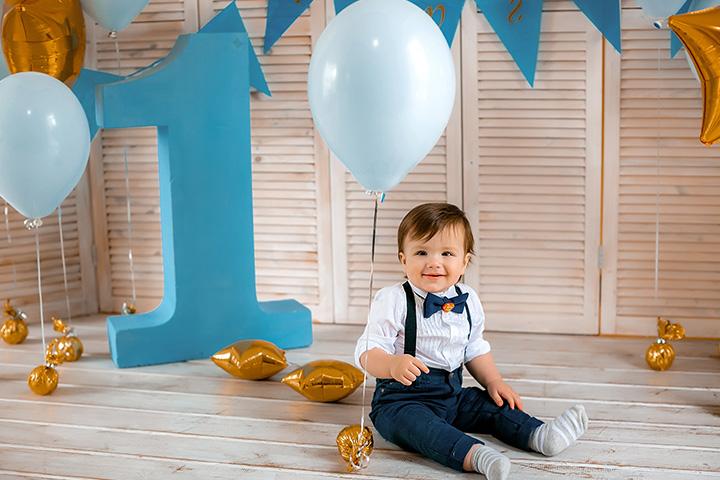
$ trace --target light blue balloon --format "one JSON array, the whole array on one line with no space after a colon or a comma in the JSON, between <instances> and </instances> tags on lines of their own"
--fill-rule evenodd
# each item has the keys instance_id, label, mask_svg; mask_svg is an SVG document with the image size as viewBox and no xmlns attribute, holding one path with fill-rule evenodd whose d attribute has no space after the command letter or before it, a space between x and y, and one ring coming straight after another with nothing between
<instances>
[{"instance_id":1,"label":"light blue balloon","mask_svg":"<svg viewBox=\"0 0 720 480\"><path fill-rule=\"evenodd\" d=\"M73 93L65 84L48 75L34 72L22 72L7 77L0 81L0 170L0 195L18 211L28 218L39 218L50 214L69 194L82 176L87 163L90 146L88 123L82 107Z\"/></svg>"},{"instance_id":2,"label":"light blue balloon","mask_svg":"<svg viewBox=\"0 0 720 480\"><path fill-rule=\"evenodd\" d=\"M361 0L348 6L328 24L315 46L308 72L308 96L313 117L319 133L338 158L367 190L385 192L393 188L429 153L444 131L453 108L455 93L455 77L453 60L445 37L430 16L407 0Z\"/></svg>"},{"instance_id":3,"label":"light blue balloon","mask_svg":"<svg viewBox=\"0 0 720 480\"><path fill-rule=\"evenodd\" d=\"M122 30L129 25L132 21L147 5L149 0L81 0L81 4L84 11L106 29L115 32Z\"/></svg>"},{"instance_id":4,"label":"light blue balloon","mask_svg":"<svg viewBox=\"0 0 720 480\"><path fill-rule=\"evenodd\" d=\"M642 9L645 14L652 20L658 22L662 22L668 17L675 14L683 5L686 0L636 0L636 2Z\"/></svg>"},{"instance_id":5,"label":"light blue balloon","mask_svg":"<svg viewBox=\"0 0 720 480\"><path fill-rule=\"evenodd\" d=\"M690 11L693 11L705 9L720 5L720 1L716 0L693 0L691 6Z\"/></svg>"},{"instance_id":6,"label":"light blue balloon","mask_svg":"<svg viewBox=\"0 0 720 480\"><path fill-rule=\"evenodd\" d=\"M7 64L4 54L2 50L2 40L0 35L0 79L7 77L10 73Z\"/></svg>"}]
</instances>

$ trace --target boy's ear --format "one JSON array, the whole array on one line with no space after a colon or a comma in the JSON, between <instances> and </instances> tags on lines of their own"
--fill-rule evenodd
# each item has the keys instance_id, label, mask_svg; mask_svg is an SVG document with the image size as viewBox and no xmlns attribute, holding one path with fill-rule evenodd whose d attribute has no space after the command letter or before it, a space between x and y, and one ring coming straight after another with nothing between
<instances>
[{"instance_id":1,"label":"boy's ear","mask_svg":"<svg viewBox=\"0 0 720 480\"><path fill-rule=\"evenodd\" d=\"M464 261L464 267L466 268L468 265L471 259L471 255L472 256L470 253L466 253Z\"/></svg>"},{"instance_id":2,"label":"boy's ear","mask_svg":"<svg viewBox=\"0 0 720 480\"><path fill-rule=\"evenodd\" d=\"M403 252L399 252L398 254L398 258L401 264L404 265L406 264L406 257Z\"/></svg>"}]
</instances>

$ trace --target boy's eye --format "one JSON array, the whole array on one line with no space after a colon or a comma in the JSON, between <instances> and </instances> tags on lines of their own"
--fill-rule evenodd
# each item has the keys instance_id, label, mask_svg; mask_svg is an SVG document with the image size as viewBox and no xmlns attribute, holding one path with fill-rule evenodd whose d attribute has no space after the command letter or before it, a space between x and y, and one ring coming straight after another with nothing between
<instances>
[{"instance_id":1,"label":"boy's eye","mask_svg":"<svg viewBox=\"0 0 720 480\"><path fill-rule=\"evenodd\" d=\"M454 253L450 251L446 251L441 254L444 256L454 256Z\"/></svg>"},{"instance_id":2,"label":"boy's eye","mask_svg":"<svg viewBox=\"0 0 720 480\"><path fill-rule=\"evenodd\" d=\"M422 250L416 252L416 255L421 256L423 256L427 254L426 251Z\"/></svg>"}]
</instances>

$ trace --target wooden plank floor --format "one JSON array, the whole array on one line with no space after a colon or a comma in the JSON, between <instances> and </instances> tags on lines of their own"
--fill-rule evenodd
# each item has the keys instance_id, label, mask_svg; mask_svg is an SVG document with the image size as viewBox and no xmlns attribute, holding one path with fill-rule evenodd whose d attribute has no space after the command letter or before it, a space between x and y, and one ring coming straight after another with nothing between
<instances>
[{"instance_id":1,"label":"wooden plank floor","mask_svg":"<svg viewBox=\"0 0 720 480\"><path fill-rule=\"evenodd\" d=\"M108 354L103 318L93 317L74 322L87 350L80 362L60 366L60 386L52 396L40 397L28 392L26 376L40 361L39 325L31 325L31 335L23 345L11 346L0 342L0 478L69 478L138 479L181 478L220 479L236 478L301 480L337 478L386 479L390 478L437 479L452 477L481 478L471 474L461 475L423 458L400 450L375 434L376 448L368 470L347 475L336 451L335 436L342 427L360 420L361 390L337 404L312 403L276 381L251 382L234 379L207 360L130 369L115 369ZM576 403L585 404L591 421L589 431L577 445L553 459L518 451L488 437L479 437L509 455L513 463L511 479L659 479L666 480L720 478L720 361L716 341L683 341L676 344L678 355L670 372L652 372L644 364L643 355L649 340L548 335L489 333L495 357L506 379L523 397L527 411L545 420ZM359 327L315 325L313 347L288 352L289 361L300 364L313 359L330 358L350 361Z\"/></svg>"}]
</instances>

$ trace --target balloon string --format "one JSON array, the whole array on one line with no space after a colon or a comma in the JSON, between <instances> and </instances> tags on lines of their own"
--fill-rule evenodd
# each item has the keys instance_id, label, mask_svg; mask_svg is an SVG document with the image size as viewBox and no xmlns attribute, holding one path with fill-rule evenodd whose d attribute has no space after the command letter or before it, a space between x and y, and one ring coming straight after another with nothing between
<instances>
[{"instance_id":1,"label":"balloon string","mask_svg":"<svg viewBox=\"0 0 720 480\"><path fill-rule=\"evenodd\" d=\"M62 206L58 206L58 219L60 240L63 275L64 287L66 305L67 321L69 326L72 320L71 313L69 293L67 275L66 260L64 242L64 238L62 220Z\"/></svg>"},{"instance_id":2,"label":"balloon string","mask_svg":"<svg viewBox=\"0 0 720 480\"><path fill-rule=\"evenodd\" d=\"M6 200L4 203L4 220L6 232L8 247L11 247L12 243L11 231L9 221L9 206ZM17 272L15 262L15 260L11 258L11 263L13 283L13 290L17 289Z\"/></svg>"},{"instance_id":3,"label":"balloon string","mask_svg":"<svg viewBox=\"0 0 720 480\"><path fill-rule=\"evenodd\" d=\"M660 199L660 138L659 134L660 122L660 114L659 110L660 96L659 87L656 86L656 113L655 117L656 121L656 169L655 222L654 266L654 294L656 311L659 315L659 300L658 296L659 286L659 256L660 252L659 247L660 209L659 207ZM657 50L657 73L656 80L659 82L661 66L661 52L659 48Z\"/></svg>"},{"instance_id":4,"label":"balloon string","mask_svg":"<svg viewBox=\"0 0 720 480\"><path fill-rule=\"evenodd\" d=\"M370 310L373 293L374 265L377 227L377 221L378 207L380 200L385 197L381 193L375 192L370 192L374 197L374 208L372 230L371 252L370 261L369 291L368 300L368 323L365 334L365 351L366 353L362 393L362 404L360 426L358 441L359 446L363 443L366 400L366 392L368 372L369 362L370 357L368 353L369 341L369 332ZM362 468L362 465L357 466Z\"/></svg>"},{"instance_id":5,"label":"balloon string","mask_svg":"<svg viewBox=\"0 0 720 480\"><path fill-rule=\"evenodd\" d=\"M111 31L110 36L114 41L115 51L116 55L117 73L119 76L121 73L121 62L119 44L116 32L112 32Z\"/></svg>"},{"instance_id":6,"label":"balloon string","mask_svg":"<svg viewBox=\"0 0 720 480\"><path fill-rule=\"evenodd\" d=\"M44 320L44 309L42 289L41 274L40 248L39 245L39 227L42 223L37 218L28 225L26 221L29 229L34 229L35 237L37 271L38 285L39 301L40 313L41 327L42 347L43 345L42 354L42 363L45 364L46 341L45 337ZM38 223L32 223L34 222L40 222Z\"/></svg>"},{"instance_id":7,"label":"balloon string","mask_svg":"<svg viewBox=\"0 0 720 480\"><path fill-rule=\"evenodd\" d=\"M133 243L133 231L131 213L131 198L129 182L129 171L127 150L128 150L127 146L123 149L126 196L127 221L128 225L128 255L130 271L132 295L132 304L135 305L136 301L136 292L134 268L133 253L132 249Z\"/></svg>"}]
</instances>

